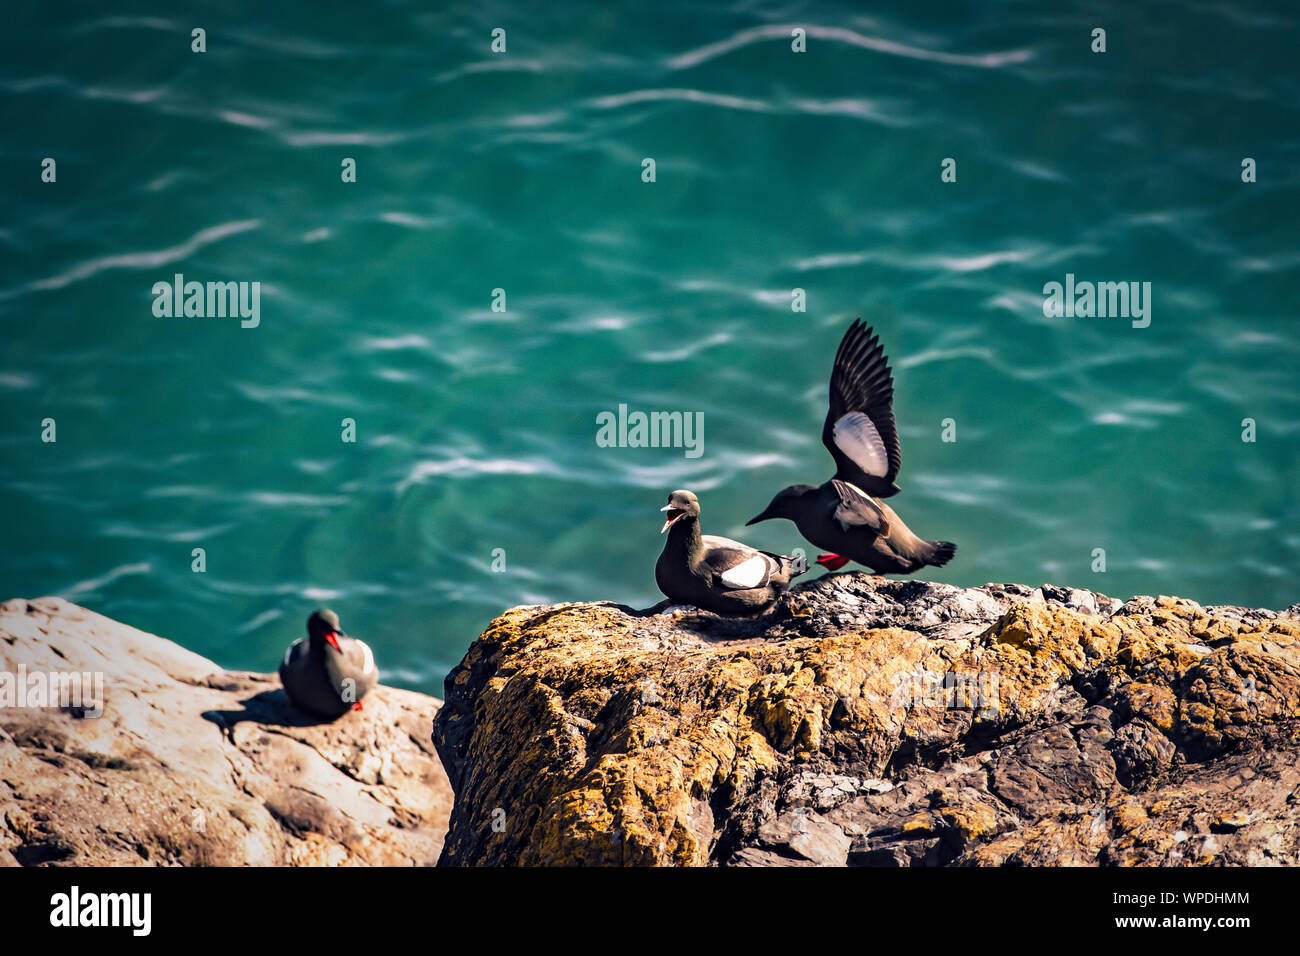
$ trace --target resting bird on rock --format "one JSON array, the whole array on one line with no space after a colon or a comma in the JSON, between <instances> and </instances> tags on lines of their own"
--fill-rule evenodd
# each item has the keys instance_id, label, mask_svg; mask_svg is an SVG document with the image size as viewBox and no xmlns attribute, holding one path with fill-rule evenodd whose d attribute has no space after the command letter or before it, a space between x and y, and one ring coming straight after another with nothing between
<instances>
[{"instance_id":1,"label":"resting bird on rock","mask_svg":"<svg viewBox=\"0 0 1300 956\"><path fill-rule=\"evenodd\" d=\"M858 319L849 327L836 354L830 384L829 407L821 439L836 463L836 475L821 486L793 485L780 491L765 510L746 524L777 518L791 519L809 542L832 553L820 555L816 562L834 571L853 560L880 573L908 574L928 565L941 567L951 559L957 546L947 541L926 541L915 535L889 507L877 499L893 495L900 490L894 482L900 468L901 454L892 410L893 378L882 348L872 330Z\"/></svg>"},{"instance_id":2,"label":"resting bird on rock","mask_svg":"<svg viewBox=\"0 0 1300 956\"><path fill-rule=\"evenodd\" d=\"M377 670L371 649L364 642L347 636L341 631L337 614L327 608L312 614L307 623L308 637L298 639L289 647L279 668L279 677L294 706L315 716L332 720L352 709L361 709L361 700L377 683Z\"/></svg>"},{"instance_id":3,"label":"resting bird on rock","mask_svg":"<svg viewBox=\"0 0 1300 956\"><path fill-rule=\"evenodd\" d=\"M702 534L699 527L700 506L696 494L681 489L672 493L662 511L667 513L661 533L668 531L668 537L655 569L656 582L665 595L675 604L691 605L722 615L743 615L757 613L769 608L794 577L807 569L799 566L794 558L761 551L723 537Z\"/></svg>"}]
</instances>

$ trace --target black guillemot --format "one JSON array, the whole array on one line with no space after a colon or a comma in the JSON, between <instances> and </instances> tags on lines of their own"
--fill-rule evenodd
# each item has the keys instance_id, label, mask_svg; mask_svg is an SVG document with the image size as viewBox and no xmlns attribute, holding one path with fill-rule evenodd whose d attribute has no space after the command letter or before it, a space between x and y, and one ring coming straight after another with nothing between
<instances>
[{"instance_id":1,"label":"black guillemot","mask_svg":"<svg viewBox=\"0 0 1300 956\"><path fill-rule=\"evenodd\" d=\"M308 637L298 639L288 648L279 669L279 675L286 692L296 707L317 717L334 719L353 709L361 709L361 699L376 685L378 675L372 651L364 642L347 636L340 630L338 614L328 609L321 609L312 614L307 623Z\"/></svg>"},{"instance_id":2,"label":"black guillemot","mask_svg":"<svg viewBox=\"0 0 1300 956\"><path fill-rule=\"evenodd\" d=\"M668 539L655 567L656 582L663 593L675 604L690 605L722 615L744 615L757 613L770 608L793 578L808 569L794 558L761 551L723 537L702 534L699 526L700 506L696 494L680 489L672 493L662 511L667 513L661 533L668 531Z\"/></svg>"},{"instance_id":3,"label":"black guillemot","mask_svg":"<svg viewBox=\"0 0 1300 956\"><path fill-rule=\"evenodd\" d=\"M928 565L941 567L951 559L957 547L948 541L926 541L914 535L889 506L876 499L891 496L900 490L894 482L902 459L892 410L893 380L883 349L872 330L858 319L847 330L836 354L830 384L829 407L822 434L823 443L833 457L837 469L833 478L820 486L793 485L778 492L766 509L746 524L777 518L790 519L809 542L832 553L819 556L816 562L833 571L852 560L881 573L908 574Z\"/></svg>"}]
</instances>

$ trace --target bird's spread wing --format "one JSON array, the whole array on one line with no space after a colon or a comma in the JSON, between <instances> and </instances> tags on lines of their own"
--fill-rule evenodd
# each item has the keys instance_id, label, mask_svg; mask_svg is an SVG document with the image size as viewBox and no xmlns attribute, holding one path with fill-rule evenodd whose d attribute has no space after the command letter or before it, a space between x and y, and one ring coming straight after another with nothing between
<instances>
[{"instance_id":1,"label":"bird's spread wing","mask_svg":"<svg viewBox=\"0 0 1300 956\"><path fill-rule=\"evenodd\" d=\"M858 487L850 483L833 478L831 483L838 496L838 502L832 516L846 532L858 528L869 528L882 537L889 534L889 524L882 510Z\"/></svg>"},{"instance_id":2,"label":"bird's spread wing","mask_svg":"<svg viewBox=\"0 0 1300 956\"><path fill-rule=\"evenodd\" d=\"M866 493L886 498L899 490L894 482L901 464L901 453L892 409L893 391L892 373L877 336L858 318L846 332L835 357L829 391L829 407L823 430L823 442L837 463L836 478L857 486Z\"/></svg>"},{"instance_id":3,"label":"bird's spread wing","mask_svg":"<svg viewBox=\"0 0 1300 956\"><path fill-rule=\"evenodd\" d=\"M723 586L730 589L745 590L765 586L779 567L772 558L743 544L724 538L706 535L703 540L706 547L705 561Z\"/></svg>"}]
</instances>

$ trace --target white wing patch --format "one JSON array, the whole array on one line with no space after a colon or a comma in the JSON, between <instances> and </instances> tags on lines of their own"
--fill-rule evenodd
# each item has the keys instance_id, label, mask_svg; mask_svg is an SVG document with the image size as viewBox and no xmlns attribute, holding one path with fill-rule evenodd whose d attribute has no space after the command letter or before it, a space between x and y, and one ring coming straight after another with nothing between
<instances>
[{"instance_id":1,"label":"white wing patch","mask_svg":"<svg viewBox=\"0 0 1300 956\"><path fill-rule=\"evenodd\" d=\"M736 589L748 589L756 587L763 583L769 571L768 560L763 554L756 554L751 557L727 570L721 576L722 583L729 588Z\"/></svg>"},{"instance_id":2,"label":"white wing patch","mask_svg":"<svg viewBox=\"0 0 1300 956\"><path fill-rule=\"evenodd\" d=\"M358 641L364 654L362 670L362 674L368 674L374 670L375 664L372 651L366 642Z\"/></svg>"},{"instance_id":3,"label":"white wing patch","mask_svg":"<svg viewBox=\"0 0 1300 956\"><path fill-rule=\"evenodd\" d=\"M283 666L287 667L290 665L294 652L301 640L301 639L293 642L286 651L283 661Z\"/></svg>"},{"instance_id":4,"label":"white wing patch","mask_svg":"<svg viewBox=\"0 0 1300 956\"><path fill-rule=\"evenodd\" d=\"M850 489L862 498L865 502L874 504L873 499L860 488L856 485L850 482L842 482L846 487Z\"/></svg>"},{"instance_id":5,"label":"white wing patch","mask_svg":"<svg viewBox=\"0 0 1300 956\"><path fill-rule=\"evenodd\" d=\"M854 411L846 414L834 423L832 437L837 447L867 474L883 478L888 472L888 454L878 431L868 416L864 412Z\"/></svg>"}]
</instances>

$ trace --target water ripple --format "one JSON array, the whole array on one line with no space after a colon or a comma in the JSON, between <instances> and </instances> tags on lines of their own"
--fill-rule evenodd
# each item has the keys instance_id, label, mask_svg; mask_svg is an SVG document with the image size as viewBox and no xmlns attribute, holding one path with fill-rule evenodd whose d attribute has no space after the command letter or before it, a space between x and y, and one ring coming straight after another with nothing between
<instances>
[{"instance_id":1,"label":"water ripple","mask_svg":"<svg viewBox=\"0 0 1300 956\"><path fill-rule=\"evenodd\" d=\"M836 42L885 54L952 65L989 69L1025 62L1033 57L1033 50L1024 49L984 54L956 54L918 48L877 37L873 37L840 27L804 26L808 38ZM739 31L726 39L671 57L665 62L669 69L678 70L689 69L749 45L773 39L790 40L792 25L764 25Z\"/></svg>"},{"instance_id":2,"label":"water ripple","mask_svg":"<svg viewBox=\"0 0 1300 956\"><path fill-rule=\"evenodd\" d=\"M600 109L617 109L625 106L644 102L679 101L712 105L727 108L763 112L770 112L772 107L765 101L683 88L666 88L662 89L644 89L621 94L598 97L588 102L590 106Z\"/></svg>"},{"instance_id":3,"label":"water ripple","mask_svg":"<svg viewBox=\"0 0 1300 956\"><path fill-rule=\"evenodd\" d=\"M48 291L62 288L89 278L101 272L112 269L148 269L157 268L189 257L199 250L228 237L259 228L262 224L262 220L242 220L221 224L203 229L179 245L154 251L121 254L96 258L79 264L67 271L45 279L33 281L20 289L0 292L0 299L9 298L27 291Z\"/></svg>"}]
</instances>

